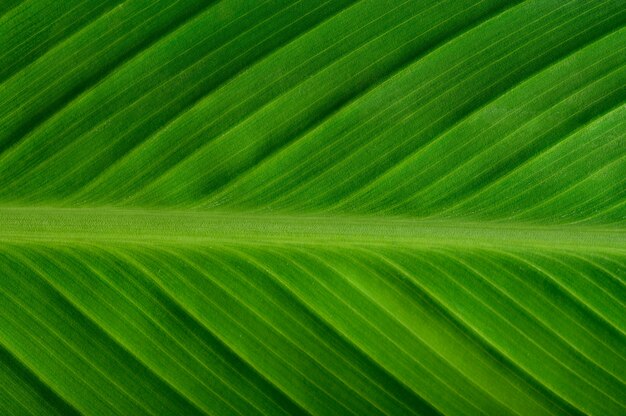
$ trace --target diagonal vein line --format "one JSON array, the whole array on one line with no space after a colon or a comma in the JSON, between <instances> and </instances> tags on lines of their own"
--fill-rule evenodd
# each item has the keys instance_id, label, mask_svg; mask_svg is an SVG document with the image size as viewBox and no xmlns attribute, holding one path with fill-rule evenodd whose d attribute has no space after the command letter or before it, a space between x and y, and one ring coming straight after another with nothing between
<instances>
[{"instance_id":1,"label":"diagonal vein line","mask_svg":"<svg viewBox=\"0 0 626 416\"><path fill-rule=\"evenodd\" d=\"M412 63L455 38L459 36L497 14L504 11L499 9L470 23L458 31L440 40L436 45L427 47L426 50L420 50L417 57L412 55L373 81L365 88L349 96L333 107L322 115L315 118L311 123L307 123L305 128L293 136L287 141L274 148L253 166L246 168L235 176L228 179L228 183L223 184L216 192L226 188L232 182L245 175L255 170L266 161L283 150L288 148L299 141L309 133L315 130L336 115L340 113L343 109L352 105L392 78ZM229 128L227 132L221 134L220 138L247 120L251 119L258 113L272 104L289 91L286 91L243 120L236 125ZM401 48L415 39L411 39L375 61L349 79L352 80L358 75ZM330 95L326 94L282 123L281 126L292 120L299 115L306 113L311 106ZM420 33L419 37L423 36L427 33L442 25L449 20L463 13L459 12L433 27L429 28L426 32ZM171 168L168 172L163 173L159 181L173 173L175 169ZM179 164L192 160L197 156L197 152L189 156ZM352 54L364 47L374 40L370 40L350 53ZM228 157L232 158L248 148L247 147ZM202 177L195 179L195 182L201 181ZM513 6L510 3L505 9ZM374 38L375 40L383 35L382 34ZM418 16L425 12L421 11ZM400 22L398 26L405 22ZM338 87L332 90L338 90ZM276 181L275 177L272 182Z\"/></svg>"},{"instance_id":2,"label":"diagonal vein line","mask_svg":"<svg viewBox=\"0 0 626 416\"><path fill-rule=\"evenodd\" d=\"M276 284L284 290L301 306L327 329L338 336L344 342L359 355L363 355L374 366L410 392L417 400L421 401L420 405L426 404L423 397L419 396L404 383L382 366L370 355L356 344L340 329L333 325L329 320L324 317L312 306L279 277L279 273L258 262L255 257L230 248L229 251L235 256L247 262L254 267L270 277ZM391 391L387 385L371 378L351 361L341 354L336 355L354 371L364 376L370 382L379 388L386 395L412 413L416 410L405 406L408 405L400 400L393 394L397 391ZM304 327L306 331L312 334L316 340L330 348L332 354L332 345L309 329ZM289 311L285 310L287 317Z\"/></svg>"},{"instance_id":3,"label":"diagonal vein line","mask_svg":"<svg viewBox=\"0 0 626 416\"><path fill-rule=\"evenodd\" d=\"M69 92L65 92L61 97L55 100L54 108L50 105L31 116L29 123L23 123L10 130L8 135L1 140L0 147L0 155L12 147L23 137L72 103L75 97L94 87L97 83L135 55L148 48L160 39L188 22L204 10L212 5L214 1L209 1L201 7L196 7L182 17L166 25L157 32L157 37L153 36L149 39L145 39L124 52L111 63L90 76L88 80L77 86L73 86ZM23 102L16 108L6 115L2 116L2 120L10 119L17 114L24 111L25 107L61 81L55 80L37 93L27 101ZM107 45L106 49L99 51L98 56L104 55L105 51L111 49L114 45L119 43L129 35L125 34L111 44ZM177 0L158 12L155 16L160 15L180 2L182 0ZM82 67L78 65L70 75ZM67 78L69 74L65 74L61 79ZM94 21L83 29L93 25ZM153 15L148 21L155 17Z\"/></svg>"},{"instance_id":4,"label":"diagonal vein line","mask_svg":"<svg viewBox=\"0 0 626 416\"><path fill-rule=\"evenodd\" d=\"M42 271L38 264L20 253L14 251L11 255L21 260L22 264L27 265L46 286L65 300L72 309L78 312L80 316L93 325L106 336L109 341L124 351L141 366L146 369L153 378L168 387L172 393L176 395L181 399L187 402L198 411L205 414L189 396L179 390L167 380L156 373L133 351L129 349L113 334L106 329L92 316L83 308L78 305L66 292L64 288L60 287L49 279L44 271ZM81 356L96 369L101 372L128 397L147 412L151 413L142 402L141 404L134 395L127 391L115 381L109 378L104 371L100 369L85 356L71 347L70 347L77 355ZM58 339L64 339L60 334Z\"/></svg>"},{"instance_id":5,"label":"diagonal vein line","mask_svg":"<svg viewBox=\"0 0 626 416\"><path fill-rule=\"evenodd\" d=\"M265 38L243 52L231 60L221 65L216 69L199 80L192 83L180 94L176 95L169 101L156 108L141 119L133 122L124 133L119 136L116 140L105 146L89 158L78 163L69 170L39 191L44 192L54 185L63 185L63 180L76 174L80 169L93 163L93 160L97 160L101 155L106 154L109 149L125 139L130 141L134 136L135 130L141 128L146 120L159 114L164 107L176 102L176 100L183 99L186 93L193 91L200 84L213 76L233 62L256 48L263 42L277 35L274 33ZM179 120L199 103L213 92L221 88L231 80L255 63L272 54L281 49L293 41L290 41L277 48L272 49L257 58L250 64L235 74L221 81L207 92L195 98L183 108L176 111L176 113L168 117L167 121L157 129L133 144L125 151L125 155L120 159L114 161L113 166L117 165L127 156L131 154L141 145L157 135ZM63 157L62 150L66 149L70 145L75 145L89 140L89 134L103 125L106 125L109 119L116 115L124 112L125 108L137 103L148 94L162 87L163 86L156 86L147 92L134 100L134 101L124 108L118 109L116 113L102 120L68 144L63 149L56 151L57 160ZM34 171L45 171L46 165L52 163L55 159L50 158L40 161L38 165L30 168L29 174ZM306 14L298 17L296 21L291 23L291 25L321 9L324 3ZM113 167L109 166L83 186L87 186L105 173ZM261 22L252 28L238 35L237 39L244 34L251 31L265 22ZM267 21L285 10L279 10L273 15L267 18ZM323 21L332 19L335 15L332 15ZM82 118L75 122L75 124L81 122ZM14 187L19 187L19 180L16 186L14 183ZM191 67L183 69L182 73ZM344 10L346 9L341 9L337 14ZM324 22L318 22L317 25L319 25ZM315 29L309 28L308 31ZM164 154L159 156L163 158ZM27 176L24 180L28 180Z\"/></svg>"},{"instance_id":6,"label":"diagonal vein line","mask_svg":"<svg viewBox=\"0 0 626 416\"><path fill-rule=\"evenodd\" d=\"M412 90L408 92L393 104L385 108L381 109L366 119L359 125L351 127L345 134L352 133L358 129L361 125L376 121L377 117L389 110L404 104L404 101L420 92L436 80L444 78L477 55L482 50L465 57L463 60L452 67L447 69L425 85L416 90ZM411 65L417 64L431 54L457 39L462 37L471 31L473 27L466 27L461 33L457 33L452 37L446 40L443 44L439 44L418 57ZM289 172L282 172L263 186L264 190L284 177ZM313 181L315 177L307 179L307 182L301 183L287 194L282 196L281 199L286 199L289 194L294 193L297 189L302 188L307 184ZM499 16L507 10L505 10L499 14L495 14L487 18L477 26L483 24ZM394 79L390 77L382 81L379 86L381 86ZM443 93L441 93L429 101L430 102L436 98L440 97ZM350 105L356 105L358 100L353 103ZM364 99L368 96L365 95L360 98ZM499 39L497 43L503 41L503 39ZM370 92L374 92L373 88ZM290 149L287 146L286 150Z\"/></svg>"},{"instance_id":7,"label":"diagonal vein line","mask_svg":"<svg viewBox=\"0 0 626 416\"><path fill-rule=\"evenodd\" d=\"M562 409L574 410L576 407L555 391L543 383L518 363L512 356L484 337L480 330L460 315L451 310L441 298L435 294L415 278L414 274L406 269L383 253L379 253L368 249L362 249L364 253L377 258L385 264L397 271L402 275L408 278L408 284L427 296L442 312L447 319L472 340L481 346L489 354L496 357L499 362L504 362L509 370L513 372L516 378L521 381L530 385L532 389L538 392L552 403ZM430 264L432 269L440 273L441 272Z\"/></svg>"},{"instance_id":8,"label":"diagonal vein line","mask_svg":"<svg viewBox=\"0 0 626 416\"><path fill-rule=\"evenodd\" d=\"M47 402L59 412L59 414L70 416L71 415L79 415L80 413L76 407L66 398L52 386L46 382L43 378L38 375L36 369L32 368L24 361L14 354L0 342L0 361L10 361L12 366L16 367L21 374L24 380L35 393L45 397ZM23 407L27 407L26 403Z\"/></svg>"},{"instance_id":9,"label":"diagonal vein line","mask_svg":"<svg viewBox=\"0 0 626 416\"><path fill-rule=\"evenodd\" d=\"M160 291L187 313L196 322L208 332L214 335L227 350L251 368L268 383L295 402L300 407L306 409L303 404L298 402L281 387L268 378L266 374L239 352L222 336L209 328L202 318L197 317L197 312L186 306L168 289L163 285L155 275L149 274L153 281L159 287ZM215 307L232 318L232 314L228 311L226 311L217 302L206 295L193 283L184 278L183 284L209 304ZM234 321L237 326L241 328L242 332L248 333L252 338L256 340L262 345L266 346L264 342L246 328ZM126 257L126 261L133 263L138 268L145 269L129 257Z\"/></svg>"}]
</instances>

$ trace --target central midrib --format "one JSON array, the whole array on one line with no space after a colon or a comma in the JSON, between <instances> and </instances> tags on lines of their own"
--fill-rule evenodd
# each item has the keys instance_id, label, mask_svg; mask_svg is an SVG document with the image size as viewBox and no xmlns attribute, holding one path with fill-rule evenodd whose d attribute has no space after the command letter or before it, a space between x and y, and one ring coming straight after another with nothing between
<instances>
[{"instance_id":1,"label":"central midrib","mask_svg":"<svg viewBox=\"0 0 626 416\"><path fill-rule=\"evenodd\" d=\"M600 248L626 251L626 227L567 225L551 226L498 222L471 222L459 220L406 219L390 217L275 215L217 212L162 210L127 210L107 208L74 209L52 208L6 208L0 208L0 241L61 241L167 243L235 242L245 244L272 242L300 244L393 244L431 246L443 245L480 246L522 246L576 248Z\"/></svg>"}]
</instances>

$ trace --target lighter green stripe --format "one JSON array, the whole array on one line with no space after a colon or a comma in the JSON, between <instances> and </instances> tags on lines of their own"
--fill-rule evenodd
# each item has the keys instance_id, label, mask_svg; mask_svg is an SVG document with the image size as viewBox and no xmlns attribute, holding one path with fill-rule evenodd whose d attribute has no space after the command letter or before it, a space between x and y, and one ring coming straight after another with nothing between
<instances>
[{"instance_id":1,"label":"lighter green stripe","mask_svg":"<svg viewBox=\"0 0 626 416\"><path fill-rule=\"evenodd\" d=\"M110 241L151 243L197 243L201 242L278 243L313 244L317 243L358 244L402 244L428 246L495 246L540 247L578 249L599 249L626 252L626 227L584 226L553 226L525 223L486 222L480 223L457 220L440 220L366 217L348 217L256 215L198 211L130 210L99 208L87 209L35 208L2 207L0 211L0 241Z\"/></svg>"}]
</instances>

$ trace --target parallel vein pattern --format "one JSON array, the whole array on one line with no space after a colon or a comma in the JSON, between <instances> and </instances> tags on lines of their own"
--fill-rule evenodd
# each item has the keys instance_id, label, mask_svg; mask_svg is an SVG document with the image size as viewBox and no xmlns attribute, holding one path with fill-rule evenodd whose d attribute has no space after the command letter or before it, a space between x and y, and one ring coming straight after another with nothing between
<instances>
[{"instance_id":1,"label":"parallel vein pattern","mask_svg":"<svg viewBox=\"0 0 626 416\"><path fill-rule=\"evenodd\" d=\"M197 12L189 2L170 4L167 9L154 4L134 11L129 0L66 38L1 85L0 174L2 199L17 204L188 206L281 211L315 211L460 216L581 221L615 222L623 219L624 98L625 12L620 1L434 2L285 2L263 2L252 7L240 1L224 1ZM157 22L164 13L170 18L152 31L135 29L144 38L131 42L131 33L121 30L103 32L98 25L110 25L109 18L130 25L136 20ZM595 204L571 197L591 187L607 188L607 194ZM189 16L180 25L172 20L179 15ZM581 152L580 141L593 148ZM9 21L19 8L3 17ZM121 39L106 39L108 32Z\"/></svg>"},{"instance_id":2,"label":"parallel vein pattern","mask_svg":"<svg viewBox=\"0 0 626 416\"><path fill-rule=\"evenodd\" d=\"M0 414L15 415L579 415L626 415L626 8L622 0L105 0L5 0L0 2Z\"/></svg>"},{"instance_id":3,"label":"parallel vein pattern","mask_svg":"<svg viewBox=\"0 0 626 416\"><path fill-rule=\"evenodd\" d=\"M42 405L71 406L83 412L159 414L173 412L233 414L302 413L406 414L411 413L540 414L590 412L618 415L624 408L626 321L615 310L623 309L624 282L615 277L626 266L624 254L545 252L540 255L527 251L425 249L389 247L373 249L368 247L228 246L217 249L204 246L179 246L148 249L144 246L6 245L2 251L3 288L2 317L3 365L17 367L16 381L44 397L50 388L62 399L40 399ZM47 385L27 384L26 378L38 377ZM59 371L75 377L57 378Z\"/></svg>"}]
</instances>

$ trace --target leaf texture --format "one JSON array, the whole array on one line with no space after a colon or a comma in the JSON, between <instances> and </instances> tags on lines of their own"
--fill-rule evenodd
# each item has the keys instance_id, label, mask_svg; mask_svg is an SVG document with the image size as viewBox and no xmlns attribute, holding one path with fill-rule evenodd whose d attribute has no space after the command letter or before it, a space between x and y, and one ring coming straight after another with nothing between
<instances>
[{"instance_id":1,"label":"leaf texture","mask_svg":"<svg viewBox=\"0 0 626 416\"><path fill-rule=\"evenodd\" d=\"M379 415L622 415L626 413L626 10L621 0L340 0L186 1L138 0L7 0L0 4L0 413L10 415Z\"/></svg>"}]
</instances>

